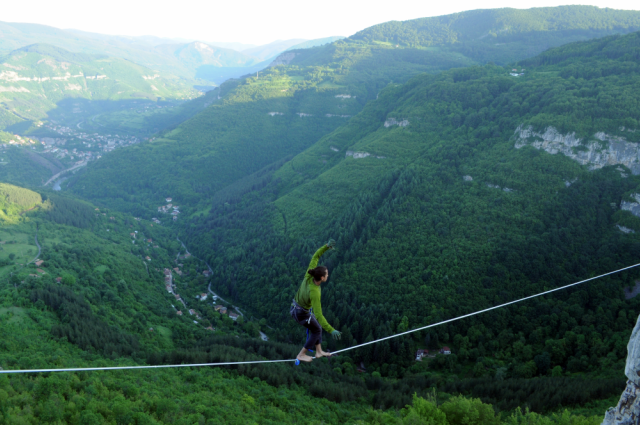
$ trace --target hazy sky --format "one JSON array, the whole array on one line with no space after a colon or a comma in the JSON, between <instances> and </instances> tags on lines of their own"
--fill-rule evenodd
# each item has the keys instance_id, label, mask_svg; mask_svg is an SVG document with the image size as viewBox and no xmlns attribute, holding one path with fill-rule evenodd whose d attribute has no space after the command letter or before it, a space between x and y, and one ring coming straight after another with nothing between
<instances>
[{"instance_id":1,"label":"hazy sky","mask_svg":"<svg viewBox=\"0 0 640 425\"><path fill-rule=\"evenodd\" d=\"M587 4L602 7L640 10L640 0L588 0L578 3L566 3L550 0L480 0L418 1L408 0L375 1L325 0L321 1L283 0L261 1L247 0L226 1L164 0L110 0L101 2L82 0L31 0L27 1L3 1L1 21L38 23L65 29L70 28L107 34L130 35L153 35L165 37L194 39L212 42L238 42L256 44L263 44L279 39L301 38L310 39L337 35L348 36L371 25L392 20L404 20L448 14L466 10L511 7L524 8L573 4Z\"/></svg>"}]
</instances>

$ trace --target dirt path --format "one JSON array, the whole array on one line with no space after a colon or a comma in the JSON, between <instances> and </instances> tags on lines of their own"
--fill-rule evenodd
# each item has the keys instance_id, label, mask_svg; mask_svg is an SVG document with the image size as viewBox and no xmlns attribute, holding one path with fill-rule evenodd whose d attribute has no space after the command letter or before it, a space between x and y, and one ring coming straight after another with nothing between
<instances>
[{"instance_id":1,"label":"dirt path","mask_svg":"<svg viewBox=\"0 0 640 425\"><path fill-rule=\"evenodd\" d=\"M41 252L41 247L38 241L37 234L37 228L36 230L35 239L35 243L38 248L38 252L35 258L27 264L29 264L36 261L40 256Z\"/></svg>"},{"instance_id":2,"label":"dirt path","mask_svg":"<svg viewBox=\"0 0 640 425\"><path fill-rule=\"evenodd\" d=\"M41 252L41 247L38 241L37 234L37 229L36 227L35 242L35 243L38 248L38 252L34 259L33 259L27 263L19 269L11 273L11 275L16 274L24 268L30 264L35 262L40 256Z\"/></svg>"}]
</instances>

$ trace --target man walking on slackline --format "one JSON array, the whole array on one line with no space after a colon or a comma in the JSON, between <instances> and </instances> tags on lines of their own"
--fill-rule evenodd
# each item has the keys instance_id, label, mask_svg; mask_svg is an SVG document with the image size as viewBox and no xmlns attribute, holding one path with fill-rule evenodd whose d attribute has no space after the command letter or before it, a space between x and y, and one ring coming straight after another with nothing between
<instances>
[{"instance_id":1,"label":"man walking on slackline","mask_svg":"<svg viewBox=\"0 0 640 425\"><path fill-rule=\"evenodd\" d=\"M300 287L294 298L290 313L297 322L307 328L307 340L296 359L300 361L310 362L314 359L306 353L315 348L315 357L319 358L332 355L323 351L321 346L322 340L322 329L326 330L336 339L340 339L341 333L330 326L322 314L321 301L321 289L320 285L327 280L329 276L328 269L323 266L317 266L320 257L328 250L334 248L335 244L334 240L330 239L328 243L316 251L312 258Z\"/></svg>"}]
</instances>

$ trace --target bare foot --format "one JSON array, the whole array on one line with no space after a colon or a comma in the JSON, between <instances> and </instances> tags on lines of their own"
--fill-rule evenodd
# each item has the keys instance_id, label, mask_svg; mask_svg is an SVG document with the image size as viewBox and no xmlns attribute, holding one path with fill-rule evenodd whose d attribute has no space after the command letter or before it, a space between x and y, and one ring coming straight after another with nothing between
<instances>
[{"instance_id":1,"label":"bare foot","mask_svg":"<svg viewBox=\"0 0 640 425\"><path fill-rule=\"evenodd\" d=\"M326 352L318 350L316 353L315 357L318 358L327 357L331 357L331 353L330 352Z\"/></svg>"},{"instance_id":2,"label":"bare foot","mask_svg":"<svg viewBox=\"0 0 640 425\"><path fill-rule=\"evenodd\" d=\"M298 354L298 355L296 358L297 360L305 362L312 362L313 358L309 356L302 354Z\"/></svg>"}]
</instances>

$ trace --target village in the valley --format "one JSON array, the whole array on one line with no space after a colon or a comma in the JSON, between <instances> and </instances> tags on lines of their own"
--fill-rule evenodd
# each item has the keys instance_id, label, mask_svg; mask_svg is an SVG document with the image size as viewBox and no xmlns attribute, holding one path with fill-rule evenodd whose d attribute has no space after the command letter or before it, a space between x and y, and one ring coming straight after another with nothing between
<instances>
[{"instance_id":1,"label":"village in the valley","mask_svg":"<svg viewBox=\"0 0 640 425\"><path fill-rule=\"evenodd\" d=\"M165 289L175 297L175 301L178 306L171 304L179 317L185 314L183 310L195 318L194 323L198 323L201 318L201 314L195 309L189 307L183 297L177 291L174 279L174 274L181 276L184 274L181 268L184 264L178 263L176 267L163 269ZM235 321L243 314L236 308L236 312L231 311L226 307L220 304L215 304L219 297L213 293L209 294L205 292L195 296L196 300L200 302L206 302L211 294L212 304L215 310L221 314L226 315L230 318ZM181 259L187 259L192 256L188 252L178 257ZM211 276L211 272L205 269L202 273L207 278ZM216 331L211 325L205 329Z\"/></svg>"},{"instance_id":2,"label":"village in the valley","mask_svg":"<svg viewBox=\"0 0 640 425\"><path fill-rule=\"evenodd\" d=\"M101 135L97 133L90 134L79 131L69 127L52 124L44 124L47 129L60 135L62 137L41 137L37 138L44 147L44 152L50 152L55 154L59 158L64 158L67 156L72 160L76 158L88 160L101 158L102 153L113 151L118 148L124 147L139 143L141 140L134 136L113 134ZM73 141L75 145L81 144L83 146L78 146L69 150L62 146Z\"/></svg>"},{"instance_id":3,"label":"village in the valley","mask_svg":"<svg viewBox=\"0 0 640 425\"><path fill-rule=\"evenodd\" d=\"M183 269L185 265L179 261L194 259L199 260L187 251L185 246L185 254L178 254L175 261L174 267L165 267L155 271L162 271L164 278L165 290L175 298L175 302L171 304L177 316L183 316L188 315L193 317L193 323L199 325L203 315L196 309L190 306L188 301L179 293L176 283L175 276L181 277L187 272ZM237 306L228 307L222 304L227 302L211 290L209 282L207 291L196 295L195 298L199 303L205 303L210 302L215 311L230 318L236 322L243 314ZM171 215L174 222L180 213L179 206L172 204L173 197L165 198L166 205L158 207L158 212ZM159 248L154 244L152 239L146 239L136 231L130 233L133 243L137 243L139 236L142 243L146 244L151 248ZM204 270L197 272L202 274L207 280L211 277L212 273L208 265L204 261L198 260L205 264ZM262 332L259 333L262 340L268 340L268 337ZM152 221L157 224L162 223L159 219L154 217ZM145 256L145 262L152 262L151 257ZM212 325L205 328L211 331L216 331Z\"/></svg>"},{"instance_id":4,"label":"village in the valley","mask_svg":"<svg viewBox=\"0 0 640 425\"><path fill-rule=\"evenodd\" d=\"M158 212L171 215L173 221L177 221L178 217L180 213L178 205L171 204L173 198L169 197L164 200L168 203L165 205L158 207ZM152 221L157 224L161 224L161 221L156 217L152 217Z\"/></svg>"},{"instance_id":5,"label":"village in the valley","mask_svg":"<svg viewBox=\"0 0 640 425\"><path fill-rule=\"evenodd\" d=\"M52 124L43 124L46 129L53 133L57 133L58 137L41 137L13 135L9 140L3 140L1 146L5 148L12 146L29 148L39 153L52 154L56 159L66 162L78 164L101 158L103 154L119 148L130 146L142 142L135 136L112 134L101 135L97 133L90 134L79 131L69 127Z\"/></svg>"}]
</instances>

